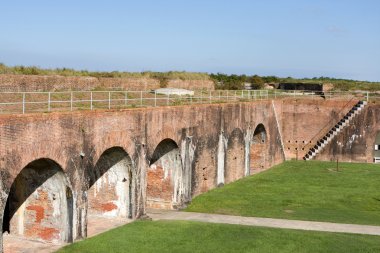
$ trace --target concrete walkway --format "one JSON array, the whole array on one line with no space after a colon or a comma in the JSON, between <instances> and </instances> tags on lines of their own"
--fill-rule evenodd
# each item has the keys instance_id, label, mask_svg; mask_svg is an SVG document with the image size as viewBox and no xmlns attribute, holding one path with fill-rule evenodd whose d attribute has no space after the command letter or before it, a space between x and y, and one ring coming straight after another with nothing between
<instances>
[{"instance_id":1,"label":"concrete walkway","mask_svg":"<svg viewBox=\"0 0 380 253\"><path fill-rule=\"evenodd\" d=\"M181 220L205 222L216 223L233 224L253 226L266 227L290 229L305 230L316 231L360 234L373 235L380 235L380 226L361 225L351 224L345 224L325 222L306 221L294 220L278 219L268 218L246 217L226 215L185 212L172 211L154 210L148 210L148 216L155 220Z\"/></svg>"},{"instance_id":2,"label":"concrete walkway","mask_svg":"<svg viewBox=\"0 0 380 253\"><path fill-rule=\"evenodd\" d=\"M32 240L24 237L15 235L3 234L3 241L4 253L32 253L36 252L41 253L49 253L54 252L68 244L66 243L55 243L41 242L36 240ZM89 214L88 221L88 236L89 238L101 233L109 230L132 222L132 220L113 217L108 218Z\"/></svg>"}]
</instances>

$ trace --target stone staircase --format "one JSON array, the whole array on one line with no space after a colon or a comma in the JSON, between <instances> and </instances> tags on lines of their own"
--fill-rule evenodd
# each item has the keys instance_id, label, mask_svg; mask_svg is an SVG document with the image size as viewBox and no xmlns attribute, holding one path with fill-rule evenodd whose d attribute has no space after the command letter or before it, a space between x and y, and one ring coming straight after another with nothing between
<instances>
[{"instance_id":1,"label":"stone staircase","mask_svg":"<svg viewBox=\"0 0 380 253\"><path fill-rule=\"evenodd\" d=\"M344 128L345 128L354 117L360 113L367 103L366 101L359 101L338 123L325 134L321 139L317 141L316 145L309 150L303 158L305 160L312 160L318 153L322 151L325 146L329 144L334 137Z\"/></svg>"}]
</instances>

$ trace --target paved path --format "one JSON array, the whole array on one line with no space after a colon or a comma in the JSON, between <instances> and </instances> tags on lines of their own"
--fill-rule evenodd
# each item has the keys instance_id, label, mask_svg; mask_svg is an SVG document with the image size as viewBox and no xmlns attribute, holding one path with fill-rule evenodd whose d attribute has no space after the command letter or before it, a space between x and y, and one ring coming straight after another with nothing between
<instances>
[{"instance_id":1,"label":"paved path","mask_svg":"<svg viewBox=\"0 0 380 253\"><path fill-rule=\"evenodd\" d=\"M20 236L5 234L3 234L4 246L4 253L36 253L34 252L43 253L49 253L53 252L68 244L64 243L50 243L42 242L35 240L28 239ZM93 215L89 215L88 220L88 237L94 236L98 234L128 223L133 221L128 219L114 218L107 218L99 216Z\"/></svg>"},{"instance_id":2,"label":"paved path","mask_svg":"<svg viewBox=\"0 0 380 253\"><path fill-rule=\"evenodd\" d=\"M374 235L380 235L380 226L361 225L351 224L345 224L325 222L304 221L268 218L246 217L226 215L185 212L172 211L154 210L148 210L148 216L155 220L180 220L195 221L216 223L235 224L242 225L266 227L290 229L307 230L315 231L334 232L359 234Z\"/></svg>"}]
</instances>

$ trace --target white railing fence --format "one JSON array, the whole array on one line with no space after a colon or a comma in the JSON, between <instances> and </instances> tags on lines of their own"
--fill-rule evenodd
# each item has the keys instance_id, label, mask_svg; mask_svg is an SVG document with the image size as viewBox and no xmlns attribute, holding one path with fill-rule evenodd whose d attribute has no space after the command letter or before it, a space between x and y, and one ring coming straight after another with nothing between
<instances>
[{"instance_id":1,"label":"white railing fence","mask_svg":"<svg viewBox=\"0 0 380 253\"><path fill-rule=\"evenodd\" d=\"M44 112L84 110L107 109L116 109L142 107L147 107L200 104L236 102L244 102L262 100L286 98L331 99L350 99L354 96L361 100L374 101L380 101L380 93L360 92L326 92L322 93L318 92L302 91L264 90L214 90L210 91L202 90L194 91L194 95L179 95L173 94L163 95L150 91L71 91L49 92L0 92L0 114Z\"/></svg>"}]
</instances>

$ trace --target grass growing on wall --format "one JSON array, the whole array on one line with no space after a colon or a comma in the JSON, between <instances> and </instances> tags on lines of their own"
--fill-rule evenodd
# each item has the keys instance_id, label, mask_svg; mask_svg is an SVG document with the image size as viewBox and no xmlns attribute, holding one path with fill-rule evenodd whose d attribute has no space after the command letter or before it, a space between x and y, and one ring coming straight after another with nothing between
<instances>
[{"instance_id":1,"label":"grass growing on wall","mask_svg":"<svg viewBox=\"0 0 380 253\"><path fill-rule=\"evenodd\" d=\"M0 63L0 74L11 74L34 75L49 75L72 76L82 76L112 78L151 78L159 80L159 81L164 80L178 79L183 80L209 80L209 75L205 73L191 72L180 71L158 72L147 71L143 72L121 72L117 71L107 72L101 72L82 70L76 70L68 68L45 69L34 66L18 66L10 67Z\"/></svg>"},{"instance_id":2,"label":"grass growing on wall","mask_svg":"<svg viewBox=\"0 0 380 253\"><path fill-rule=\"evenodd\" d=\"M340 163L338 172L336 169L336 163L312 161L288 161L269 170L210 191L195 198L185 211L187 211L236 215L278 218L348 223L380 225L380 166L373 164Z\"/></svg>"},{"instance_id":3,"label":"grass growing on wall","mask_svg":"<svg viewBox=\"0 0 380 253\"><path fill-rule=\"evenodd\" d=\"M89 252L93 253L100 252L177 252L216 252L220 253L229 252L251 252L270 253L274 252L285 253L295 253L310 252L319 253L332 252L337 253L376 252L380 251L379 236L374 236L360 235L303 231L254 227L234 225L204 223L183 221L158 221L154 222L146 221L138 221L133 223L120 227L94 237L65 247L58 252L64 253Z\"/></svg>"},{"instance_id":4,"label":"grass growing on wall","mask_svg":"<svg viewBox=\"0 0 380 253\"><path fill-rule=\"evenodd\" d=\"M217 89L244 89L244 83L250 83L253 89L263 89L265 83L277 83L286 82L297 83L301 82L306 84L309 83L316 83L331 84L334 90L346 91L353 90L357 90L380 91L380 82L373 82L363 81L344 79L324 77L304 78L299 79L290 77L265 76L251 75L235 75L237 74L228 75L221 73L211 74L200 72L174 71L162 72L147 71L143 72L111 71L112 72L100 71L77 70L69 68L46 69L34 66L7 66L4 64L0 63L0 74L45 75L76 76L84 76L102 78L100 77L113 78L152 78L158 80L161 87L166 87L169 80L213 80Z\"/></svg>"}]
</instances>

